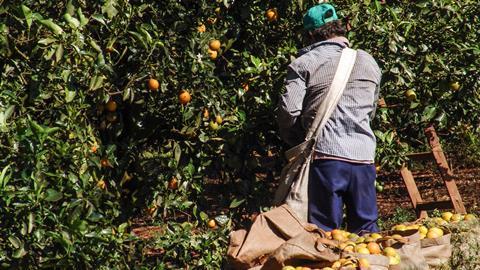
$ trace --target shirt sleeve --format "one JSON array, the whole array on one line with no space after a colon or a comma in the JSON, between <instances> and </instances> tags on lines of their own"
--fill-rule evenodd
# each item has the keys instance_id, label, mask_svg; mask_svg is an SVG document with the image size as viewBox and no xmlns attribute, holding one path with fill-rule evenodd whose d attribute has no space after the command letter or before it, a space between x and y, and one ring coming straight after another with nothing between
<instances>
[{"instance_id":1,"label":"shirt sleeve","mask_svg":"<svg viewBox=\"0 0 480 270\"><path fill-rule=\"evenodd\" d=\"M306 93L306 86L305 79L300 76L296 71L289 67L285 84L286 88L286 92L281 97L279 101L277 120L278 121L280 137L287 143L291 145L294 145L298 143L302 140L301 135L303 132L299 119L302 111L303 100Z\"/></svg>"}]
</instances>

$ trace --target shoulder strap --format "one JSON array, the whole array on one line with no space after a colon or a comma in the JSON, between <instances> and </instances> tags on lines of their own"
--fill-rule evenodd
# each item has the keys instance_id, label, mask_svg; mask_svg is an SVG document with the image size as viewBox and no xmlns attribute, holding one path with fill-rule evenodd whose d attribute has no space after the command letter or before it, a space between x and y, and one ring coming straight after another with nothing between
<instances>
[{"instance_id":1,"label":"shoulder strap","mask_svg":"<svg viewBox=\"0 0 480 270\"><path fill-rule=\"evenodd\" d=\"M310 127L306 136L305 141L318 138L318 136L333 112L337 105L342 95L354 66L356 59L357 50L348 48L344 48L334 77L330 87L323 100L319 105L315 118Z\"/></svg>"}]
</instances>

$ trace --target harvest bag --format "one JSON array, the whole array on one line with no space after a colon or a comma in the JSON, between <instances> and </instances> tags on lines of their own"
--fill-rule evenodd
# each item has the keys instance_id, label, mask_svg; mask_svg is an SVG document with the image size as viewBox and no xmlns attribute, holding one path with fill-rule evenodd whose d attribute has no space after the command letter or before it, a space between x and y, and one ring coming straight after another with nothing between
<instances>
[{"instance_id":1,"label":"harvest bag","mask_svg":"<svg viewBox=\"0 0 480 270\"><path fill-rule=\"evenodd\" d=\"M274 204L278 205L285 203L291 207L302 220L307 221L308 213L308 192L309 170L315 146L323 128L338 104L339 100L342 95L356 60L356 50L348 48L344 48L335 74L331 85L323 100L320 104L314 120L309 128L304 142L287 150L285 154L288 161L287 165L282 170L280 178L280 183L275 195Z\"/></svg>"}]
</instances>

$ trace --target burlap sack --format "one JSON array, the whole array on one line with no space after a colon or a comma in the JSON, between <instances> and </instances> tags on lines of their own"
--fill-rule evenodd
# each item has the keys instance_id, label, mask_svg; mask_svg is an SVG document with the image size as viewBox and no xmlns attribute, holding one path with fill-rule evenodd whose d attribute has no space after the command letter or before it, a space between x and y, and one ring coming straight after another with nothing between
<instances>
[{"instance_id":1,"label":"burlap sack","mask_svg":"<svg viewBox=\"0 0 480 270\"><path fill-rule=\"evenodd\" d=\"M305 231L294 237L283 244L273 252L260 270L277 270L287 265L296 266L307 266L313 268L322 268L326 266L330 266L334 261L338 260L340 256L333 251L330 247L335 247L336 243L333 241L325 238L325 232L316 227L312 226Z\"/></svg>"},{"instance_id":2,"label":"burlap sack","mask_svg":"<svg viewBox=\"0 0 480 270\"><path fill-rule=\"evenodd\" d=\"M385 236L381 241L383 246L390 246L396 249L397 252L400 256L401 261L399 265L394 267L394 268L402 270L418 269L419 270L428 270L429 268L427 263L421 251L420 239L420 235L418 230L407 230L405 231L391 231L381 232L381 234ZM395 234L398 234L402 236L402 239L394 239L390 236Z\"/></svg>"},{"instance_id":3,"label":"burlap sack","mask_svg":"<svg viewBox=\"0 0 480 270\"><path fill-rule=\"evenodd\" d=\"M389 258L385 256L381 255L372 255L364 254L354 253L353 257L359 258L363 258L367 259L370 265L370 266L369 270L388 270L389 268Z\"/></svg>"},{"instance_id":4,"label":"burlap sack","mask_svg":"<svg viewBox=\"0 0 480 270\"><path fill-rule=\"evenodd\" d=\"M432 239L423 239L420 241L421 247L421 252L429 266L439 266L444 264L448 262L452 254L451 238L451 234L449 233L441 237Z\"/></svg>"},{"instance_id":5,"label":"burlap sack","mask_svg":"<svg viewBox=\"0 0 480 270\"><path fill-rule=\"evenodd\" d=\"M261 264L265 261L267 256L288 240L302 232L304 233L306 224L303 223L288 206L282 205L267 212L260 214L253 223L248 233L244 230L233 231L230 235L230 242L227 254L229 265L232 269L247 269Z\"/></svg>"}]
</instances>

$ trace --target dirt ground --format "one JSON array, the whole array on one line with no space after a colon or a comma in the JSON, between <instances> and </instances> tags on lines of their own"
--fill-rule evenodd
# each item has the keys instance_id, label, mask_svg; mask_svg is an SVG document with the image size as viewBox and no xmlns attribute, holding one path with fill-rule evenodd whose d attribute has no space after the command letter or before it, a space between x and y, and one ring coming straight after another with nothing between
<instances>
[{"instance_id":1,"label":"dirt ground","mask_svg":"<svg viewBox=\"0 0 480 270\"><path fill-rule=\"evenodd\" d=\"M384 191L377 194L377 198L380 216L390 216L398 206L407 209L412 209L412 205L405 185L399 173L383 174L379 172L378 180L384 184ZM454 167L453 172L456 178L455 181L467 211L479 212L480 190L480 168L470 169L455 169ZM434 170L423 170L419 172L414 172L414 177L421 196L424 201L445 200L449 199L447 190L439 173Z\"/></svg>"}]
</instances>

